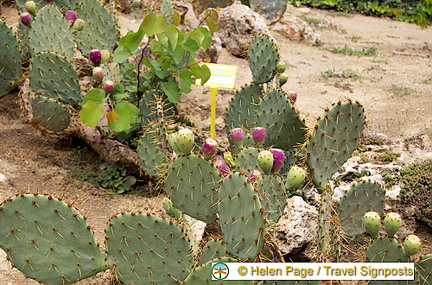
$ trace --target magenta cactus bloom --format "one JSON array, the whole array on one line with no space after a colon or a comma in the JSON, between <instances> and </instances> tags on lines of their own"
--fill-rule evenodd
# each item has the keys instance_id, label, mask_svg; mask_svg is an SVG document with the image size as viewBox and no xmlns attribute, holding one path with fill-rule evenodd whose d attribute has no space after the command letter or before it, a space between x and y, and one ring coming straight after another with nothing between
<instances>
[{"instance_id":1,"label":"magenta cactus bloom","mask_svg":"<svg viewBox=\"0 0 432 285\"><path fill-rule=\"evenodd\" d=\"M79 18L75 20L73 24L73 28L75 31L79 31L83 30L83 29L85 25L85 21L82 19Z\"/></svg>"},{"instance_id":2,"label":"magenta cactus bloom","mask_svg":"<svg viewBox=\"0 0 432 285\"><path fill-rule=\"evenodd\" d=\"M203 142L201 150L205 159L208 160L214 155L216 154L217 149L217 145L218 145L217 141L211 138L208 138Z\"/></svg>"},{"instance_id":3,"label":"magenta cactus bloom","mask_svg":"<svg viewBox=\"0 0 432 285\"><path fill-rule=\"evenodd\" d=\"M65 19L70 22L74 22L77 18L77 15L75 11L73 11L69 10L65 12Z\"/></svg>"},{"instance_id":4,"label":"magenta cactus bloom","mask_svg":"<svg viewBox=\"0 0 432 285\"><path fill-rule=\"evenodd\" d=\"M240 148L243 146L243 142L245 134L244 130L240 128L235 128L230 131L230 138L233 143L238 147Z\"/></svg>"},{"instance_id":5,"label":"magenta cactus bloom","mask_svg":"<svg viewBox=\"0 0 432 285\"><path fill-rule=\"evenodd\" d=\"M266 137L266 129L262 127L255 127L252 131L252 136L254 141L257 145L258 146L262 146L264 141Z\"/></svg>"},{"instance_id":6,"label":"magenta cactus bloom","mask_svg":"<svg viewBox=\"0 0 432 285\"><path fill-rule=\"evenodd\" d=\"M273 160L274 158L273 165L271 171L275 173L277 172L283 167L285 158L284 151L280 149L274 148L272 149L270 149L270 151L273 155Z\"/></svg>"},{"instance_id":7,"label":"magenta cactus bloom","mask_svg":"<svg viewBox=\"0 0 432 285\"><path fill-rule=\"evenodd\" d=\"M248 181L253 182L261 179L262 178L262 174L259 170L255 169L253 170L251 170L248 175Z\"/></svg>"},{"instance_id":8,"label":"magenta cactus bloom","mask_svg":"<svg viewBox=\"0 0 432 285\"><path fill-rule=\"evenodd\" d=\"M30 26L31 24L32 19L32 15L31 14L27 12L23 12L20 16L20 19L23 24L27 26Z\"/></svg>"},{"instance_id":9,"label":"magenta cactus bloom","mask_svg":"<svg viewBox=\"0 0 432 285\"><path fill-rule=\"evenodd\" d=\"M98 49L92 49L91 51L90 49L89 57L93 64L97 66L99 66L101 63L102 59L102 55L100 50Z\"/></svg>"},{"instance_id":10,"label":"magenta cactus bloom","mask_svg":"<svg viewBox=\"0 0 432 285\"><path fill-rule=\"evenodd\" d=\"M220 159L222 160L218 160L215 164L215 166L219 171L220 175L225 175L229 173L230 169L229 165L224 161L226 160Z\"/></svg>"},{"instance_id":11,"label":"magenta cactus bloom","mask_svg":"<svg viewBox=\"0 0 432 285\"><path fill-rule=\"evenodd\" d=\"M102 80L104 76L104 72L102 68L100 67L95 67L92 72L94 78L99 81L103 81Z\"/></svg>"},{"instance_id":12,"label":"magenta cactus bloom","mask_svg":"<svg viewBox=\"0 0 432 285\"><path fill-rule=\"evenodd\" d=\"M103 88L106 93L107 94L111 93L113 91L115 83L111 80L106 80L103 84Z\"/></svg>"}]
</instances>

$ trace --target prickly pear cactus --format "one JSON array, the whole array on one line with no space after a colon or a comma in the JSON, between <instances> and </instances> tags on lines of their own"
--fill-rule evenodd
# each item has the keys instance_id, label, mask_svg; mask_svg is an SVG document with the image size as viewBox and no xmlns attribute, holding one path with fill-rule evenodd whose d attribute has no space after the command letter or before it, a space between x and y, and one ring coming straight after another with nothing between
<instances>
[{"instance_id":1,"label":"prickly pear cactus","mask_svg":"<svg viewBox=\"0 0 432 285\"><path fill-rule=\"evenodd\" d=\"M234 157L235 167L236 165L237 170L247 173L255 169L259 169L259 167L257 161L258 155L260 151L258 148L252 147L246 147L238 151Z\"/></svg>"},{"instance_id":2,"label":"prickly pear cactus","mask_svg":"<svg viewBox=\"0 0 432 285\"><path fill-rule=\"evenodd\" d=\"M108 50L113 51L118 39L119 34L114 17L110 13L99 0L80 0L78 7L76 10L78 18L80 18L84 20L86 24L82 30L76 33L75 40L79 49L84 56L88 56L91 49Z\"/></svg>"},{"instance_id":3,"label":"prickly pear cactus","mask_svg":"<svg viewBox=\"0 0 432 285\"><path fill-rule=\"evenodd\" d=\"M234 94L231 100L228 105L225 118L226 130L228 133L231 129L238 128L242 128L247 130L255 126L257 119L256 115L259 109L258 105L263 94L262 86L254 84L250 84L243 87Z\"/></svg>"},{"instance_id":4,"label":"prickly pear cactus","mask_svg":"<svg viewBox=\"0 0 432 285\"><path fill-rule=\"evenodd\" d=\"M75 8L77 1L78 0L55 0L54 4L59 7L62 11L71 10ZM34 0L35 3L37 8L41 8L48 4L48 1L44 0ZM21 11L25 10L25 3L29 0L17 0L16 3L18 7Z\"/></svg>"},{"instance_id":5,"label":"prickly pear cactus","mask_svg":"<svg viewBox=\"0 0 432 285\"><path fill-rule=\"evenodd\" d=\"M280 176L271 174L265 175L256 183L261 203L264 209L264 212L267 219L275 223L277 223L280 218L283 214L287 201L287 196L286 189L282 180Z\"/></svg>"},{"instance_id":6,"label":"prickly pear cactus","mask_svg":"<svg viewBox=\"0 0 432 285\"><path fill-rule=\"evenodd\" d=\"M68 57L73 57L74 53L74 48L73 35L68 23L62 14L55 5L47 5L39 10L28 33L30 52L33 57L37 52L48 51L54 51L60 54L62 54Z\"/></svg>"},{"instance_id":7,"label":"prickly pear cactus","mask_svg":"<svg viewBox=\"0 0 432 285\"><path fill-rule=\"evenodd\" d=\"M319 119L309 140L306 147L307 153L306 159L310 175L315 186L322 191L335 172L338 171L351 155L354 150L357 146L359 139L361 138L365 122L364 108L358 103L348 100L333 105L325 111L324 115Z\"/></svg>"},{"instance_id":8,"label":"prickly pear cactus","mask_svg":"<svg viewBox=\"0 0 432 285\"><path fill-rule=\"evenodd\" d=\"M250 42L248 49L248 59L249 65L251 70L254 83L258 84L267 83L273 79L277 72L277 63L279 60L279 53L278 48L271 38L261 34L254 37Z\"/></svg>"},{"instance_id":9,"label":"prickly pear cactus","mask_svg":"<svg viewBox=\"0 0 432 285\"><path fill-rule=\"evenodd\" d=\"M60 132L67 128L70 122L70 114L64 105L53 99L42 96L35 96L30 98L32 111L32 122L36 124L54 132Z\"/></svg>"},{"instance_id":10,"label":"prickly pear cactus","mask_svg":"<svg viewBox=\"0 0 432 285\"><path fill-rule=\"evenodd\" d=\"M195 155L189 155L180 157L176 159L169 165L166 177L164 181L166 192L172 201L174 206L186 214L196 219L202 220L207 223L212 223L215 217L217 209L216 201L217 197L216 193L219 186L218 182L220 177L216 168L204 159Z\"/></svg>"},{"instance_id":11,"label":"prickly pear cactus","mask_svg":"<svg viewBox=\"0 0 432 285\"><path fill-rule=\"evenodd\" d=\"M304 143L304 138L307 132L305 123L301 118L300 120L299 112L295 109L285 93L279 89L269 90L264 96L263 99L259 105L259 110L258 114L257 126L266 128L267 132L267 136L264 145L271 146L282 149L287 150L291 149L295 146Z\"/></svg>"},{"instance_id":12,"label":"prickly pear cactus","mask_svg":"<svg viewBox=\"0 0 432 285\"><path fill-rule=\"evenodd\" d=\"M398 241L396 239L390 238L386 236L381 236L377 239L367 248L366 253L366 261L369 262L409 262L410 260L402 251Z\"/></svg>"},{"instance_id":13,"label":"prickly pear cactus","mask_svg":"<svg viewBox=\"0 0 432 285\"><path fill-rule=\"evenodd\" d=\"M420 282L420 284L431 284L432 282L432 254L428 254L420 257L420 261L419 259L415 264L416 271L416 276L417 278Z\"/></svg>"},{"instance_id":14,"label":"prickly pear cactus","mask_svg":"<svg viewBox=\"0 0 432 285\"><path fill-rule=\"evenodd\" d=\"M0 22L0 97L9 93L16 86L17 82L21 76L21 56L18 42L11 28L6 25L1 19Z\"/></svg>"},{"instance_id":15,"label":"prickly pear cactus","mask_svg":"<svg viewBox=\"0 0 432 285\"><path fill-rule=\"evenodd\" d=\"M216 240L212 239L207 242L203 247L201 252L199 256L199 264L203 264L207 262L212 259L216 259L221 257L226 256L227 252L226 251L226 246L224 242L220 240Z\"/></svg>"},{"instance_id":16,"label":"prickly pear cactus","mask_svg":"<svg viewBox=\"0 0 432 285\"><path fill-rule=\"evenodd\" d=\"M141 121L141 126L146 126L152 122L156 121L158 118L158 105L162 105L163 116L166 118L172 118L176 113L176 107L172 103L167 100L167 96L160 90L150 90L144 94L139 104L140 113Z\"/></svg>"},{"instance_id":17,"label":"prickly pear cactus","mask_svg":"<svg viewBox=\"0 0 432 285\"><path fill-rule=\"evenodd\" d=\"M365 213L372 211L382 214L385 206L385 189L377 183L369 181L355 184L347 191L341 199L337 208L336 211L343 233L349 236L354 236L364 232L365 230L362 225L362 220Z\"/></svg>"},{"instance_id":18,"label":"prickly pear cactus","mask_svg":"<svg viewBox=\"0 0 432 285\"><path fill-rule=\"evenodd\" d=\"M249 7L256 12L263 16L268 21L271 23L278 21L285 11L287 6L287 0L271 0L267 1L259 0L248 0Z\"/></svg>"},{"instance_id":19,"label":"prickly pear cactus","mask_svg":"<svg viewBox=\"0 0 432 285\"><path fill-rule=\"evenodd\" d=\"M138 143L138 147L137 151L138 155L138 161L141 168L146 173L151 176L155 176L156 177L162 175L166 170L166 168L169 162L168 161L166 149L161 148L159 144L158 144L160 136L159 135L159 130L156 128L150 128L145 130L141 137L139 138Z\"/></svg>"},{"instance_id":20,"label":"prickly pear cactus","mask_svg":"<svg viewBox=\"0 0 432 285\"><path fill-rule=\"evenodd\" d=\"M249 259L254 260L261 251L264 243L264 231L265 225L263 210L258 195L251 184L247 181L247 177L236 172L223 180L220 187L218 195L219 198L218 211L222 233L229 253L241 259Z\"/></svg>"},{"instance_id":21,"label":"prickly pear cactus","mask_svg":"<svg viewBox=\"0 0 432 285\"><path fill-rule=\"evenodd\" d=\"M109 265L112 270L121 281L127 284L178 284L175 280L183 280L188 275L193 263L189 240L180 227L158 217L149 214L139 213L132 213L126 212L112 217L109 221L106 230L106 245Z\"/></svg>"},{"instance_id":22,"label":"prickly pear cactus","mask_svg":"<svg viewBox=\"0 0 432 285\"><path fill-rule=\"evenodd\" d=\"M66 57L50 52L42 52L33 57L29 69L28 74L30 81L30 88L37 94L42 94L47 97L54 99L66 104L77 105L81 100L80 88L78 81L78 74L75 70L72 64Z\"/></svg>"},{"instance_id":23,"label":"prickly pear cactus","mask_svg":"<svg viewBox=\"0 0 432 285\"><path fill-rule=\"evenodd\" d=\"M6 253L9 261L28 277L49 284L71 284L81 279L86 278L106 269L105 255L96 244L91 229L87 226L85 218L73 207L61 201L50 196L35 194L21 194L0 204L0 245Z\"/></svg>"}]
</instances>

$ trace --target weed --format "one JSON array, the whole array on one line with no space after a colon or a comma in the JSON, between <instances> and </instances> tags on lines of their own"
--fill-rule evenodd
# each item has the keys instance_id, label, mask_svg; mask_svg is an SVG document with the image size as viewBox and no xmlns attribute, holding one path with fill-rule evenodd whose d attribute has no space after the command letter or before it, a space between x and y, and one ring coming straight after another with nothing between
<instances>
[{"instance_id":1,"label":"weed","mask_svg":"<svg viewBox=\"0 0 432 285\"><path fill-rule=\"evenodd\" d=\"M423 84L432 84L432 78L429 78L424 80L420 83Z\"/></svg>"},{"instance_id":2,"label":"weed","mask_svg":"<svg viewBox=\"0 0 432 285\"><path fill-rule=\"evenodd\" d=\"M400 97L409 95L413 93L413 90L410 88L404 86L392 84L391 88L393 92L394 96Z\"/></svg>"},{"instance_id":3,"label":"weed","mask_svg":"<svg viewBox=\"0 0 432 285\"><path fill-rule=\"evenodd\" d=\"M369 150L367 146L372 145L376 145L380 146L385 145L389 145L391 142L386 138L382 136L376 135L368 135L370 136L366 136L362 137L358 145L357 149L361 152L367 151Z\"/></svg>"},{"instance_id":4,"label":"weed","mask_svg":"<svg viewBox=\"0 0 432 285\"><path fill-rule=\"evenodd\" d=\"M329 69L329 70L322 72L321 75L325 80L329 80L331 78L350 79L354 81L355 80L359 80L361 77L357 71L354 71L350 69L344 69L340 71L336 71L335 69Z\"/></svg>"},{"instance_id":5,"label":"weed","mask_svg":"<svg viewBox=\"0 0 432 285\"><path fill-rule=\"evenodd\" d=\"M311 17L307 17L303 15L299 17L301 18L301 19L310 25L315 26L317 25L322 21L319 19Z\"/></svg>"},{"instance_id":6,"label":"weed","mask_svg":"<svg viewBox=\"0 0 432 285\"><path fill-rule=\"evenodd\" d=\"M331 51L333 53L338 53L346 55L366 56L374 56L376 55L376 51L375 47L371 47L366 49L364 48L363 48L360 50L349 47L346 45L343 47L326 47L322 49L329 51Z\"/></svg>"}]
</instances>

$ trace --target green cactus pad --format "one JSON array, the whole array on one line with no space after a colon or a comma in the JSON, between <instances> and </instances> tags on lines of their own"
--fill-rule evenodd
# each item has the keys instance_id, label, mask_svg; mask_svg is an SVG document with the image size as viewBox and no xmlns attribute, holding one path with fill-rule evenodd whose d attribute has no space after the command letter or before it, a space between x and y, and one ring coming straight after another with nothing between
<instances>
[{"instance_id":1,"label":"green cactus pad","mask_svg":"<svg viewBox=\"0 0 432 285\"><path fill-rule=\"evenodd\" d=\"M29 33L30 27L29 27L25 25L20 21L16 33L17 37L19 40L19 48L21 52L21 56L23 64L27 64L31 57L31 55L29 43L29 37L28 39Z\"/></svg>"},{"instance_id":2,"label":"green cactus pad","mask_svg":"<svg viewBox=\"0 0 432 285\"><path fill-rule=\"evenodd\" d=\"M157 109L158 111L158 104L162 102L163 117L172 117L176 114L176 110L175 105L169 102L167 97L162 91L158 90L150 90L144 94L139 104L141 123L142 126L146 126L152 122L156 121L158 118Z\"/></svg>"},{"instance_id":3,"label":"green cactus pad","mask_svg":"<svg viewBox=\"0 0 432 285\"><path fill-rule=\"evenodd\" d=\"M190 244L188 239L180 227L158 217L152 215L141 213L131 213L127 212L116 215L109 220L106 230L106 245L109 265L112 270L121 281L127 284L178 284L175 280L183 280L188 275L193 263L192 255L190 251Z\"/></svg>"},{"instance_id":4,"label":"green cactus pad","mask_svg":"<svg viewBox=\"0 0 432 285\"><path fill-rule=\"evenodd\" d=\"M377 239L367 248L366 253L366 261L369 262L408 262L410 261L409 257L405 256L401 249L401 247L399 243L396 239L390 238L386 236L381 236Z\"/></svg>"},{"instance_id":5,"label":"green cactus pad","mask_svg":"<svg viewBox=\"0 0 432 285\"><path fill-rule=\"evenodd\" d=\"M143 135L139 138L138 143L138 147L137 151L138 155L138 161L141 168L144 172L151 176L158 177L164 173L169 162L168 161L167 152L162 149L158 143L159 141L159 132L153 128L149 128L148 130L144 131Z\"/></svg>"},{"instance_id":6,"label":"green cactus pad","mask_svg":"<svg viewBox=\"0 0 432 285\"><path fill-rule=\"evenodd\" d=\"M259 168L257 161L258 155L260 151L258 148L252 147L246 147L237 152L234 157L234 161L237 169L247 174L252 170L256 169L260 169Z\"/></svg>"},{"instance_id":7,"label":"green cactus pad","mask_svg":"<svg viewBox=\"0 0 432 285\"><path fill-rule=\"evenodd\" d=\"M30 98L33 117L32 120L34 123L54 132L60 132L67 128L70 122L70 116L69 112L64 105L52 99L42 96L35 96Z\"/></svg>"},{"instance_id":8,"label":"green cactus pad","mask_svg":"<svg viewBox=\"0 0 432 285\"><path fill-rule=\"evenodd\" d=\"M249 5L251 9L263 16L265 17L265 19L271 23L278 21L285 11L287 6L287 0L272 0L268 1L258 0L248 0Z\"/></svg>"},{"instance_id":9,"label":"green cactus pad","mask_svg":"<svg viewBox=\"0 0 432 285\"><path fill-rule=\"evenodd\" d=\"M39 10L33 22L29 31L29 42L30 52L33 57L37 52L48 51L54 51L57 53L62 54L68 57L73 57L74 53L74 45L72 32L69 28L69 23L64 18L62 14L55 5L47 5Z\"/></svg>"},{"instance_id":10,"label":"green cactus pad","mask_svg":"<svg viewBox=\"0 0 432 285\"><path fill-rule=\"evenodd\" d=\"M12 29L5 24L1 19L0 21L0 97L1 97L9 93L16 86L17 82L21 76L21 56L18 42L16 38L13 33Z\"/></svg>"},{"instance_id":11,"label":"green cactus pad","mask_svg":"<svg viewBox=\"0 0 432 285\"><path fill-rule=\"evenodd\" d=\"M5 201L0 206L0 245L5 251L12 265L29 277L48 284L70 284L93 275L106 269L105 255L96 244L91 229L87 226L85 218L73 207L61 201L45 195L22 194Z\"/></svg>"},{"instance_id":12,"label":"green cactus pad","mask_svg":"<svg viewBox=\"0 0 432 285\"><path fill-rule=\"evenodd\" d=\"M212 239L207 242L204 246L199 256L200 256L199 260L199 264L203 264L213 259L216 259L222 257L226 255L226 246L224 242L220 240L214 240Z\"/></svg>"},{"instance_id":13,"label":"green cactus pad","mask_svg":"<svg viewBox=\"0 0 432 285\"><path fill-rule=\"evenodd\" d=\"M358 103L348 100L333 105L327 109L321 119L319 119L307 144L307 163L310 175L315 186L320 190L324 188L332 177L335 172L338 171L351 155L354 150L357 146L359 139L361 138L365 122L364 108Z\"/></svg>"},{"instance_id":14,"label":"green cactus pad","mask_svg":"<svg viewBox=\"0 0 432 285\"><path fill-rule=\"evenodd\" d=\"M258 109L258 105L263 94L262 86L254 84L250 84L243 87L238 91L234 94L231 100L228 105L225 118L226 130L228 134L231 129L240 127L246 130L256 126L257 117L256 116Z\"/></svg>"},{"instance_id":15,"label":"green cactus pad","mask_svg":"<svg viewBox=\"0 0 432 285\"><path fill-rule=\"evenodd\" d=\"M307 134L306 126L303 120L300 119L299 112L295 109L285 93L279 89L275 89L267 92L259 105L259 108L257 125L266 128L267 132L267 136L264 145L282 149L284 150L288 150L300 144L304 143L306 132Z\"/></svg>"},{"instance_id":16,"label":"green cactus pad","mask_svg":"<svg viewBox=\"0 0 432 285\"><path fill-rule=\"evenodd\" d=\"M252 285L254 281L244 281L246 280L240 281L241 280L233 281L228 281L220 280L216 281L212 280L213 266L218 263L240 262L238 260L227 257L223 257L216 259L212 260L194 269L184 281L183 285L198 285L213 284L222 285L226 284L245 285ZM214 275L216 279L220 275Z\"/></svg>"},{"instance_id":17,"label":"green cactus pad","mask_svg":"<svg viewBox=\"0 0 432 285\"><path fill-rule=\"evenodd\" d=\"M381 187L378 183L372 182L362 182L354 185L347 191L341 199L337 208L336 211L343 233L349 236L354 236L366 232L362 224L362 220L365 213L372 211L382 214L385 206L385 189Z\"/></svg>"},{"instance_id":18,"label":"green cactus pad","mask_svg":"<svg viewBox=\"0 0 432 285\"><path fill-rule=\"evenodd\" d=\"M264 175L262 179L257 181L256 183L261 203L264 209L265 215L267 219L276 223L280 218L283 215L285 207L287 203L287 197L286 188L280 176L271 174L267 175Z\"/></svg>"},{"instance_id":19,"label":"green cactus pad","mask_svg":"<svg viewBox=\"0 0 432 285\"><path fill-rule=\"evenodd\" d=\"M76 105L80 102L82 98L78 81L78 74L73 67L72 63L66 57L50 52L42 52L33 57L30 66L28 73L31 88L34 92L59 101L66 104Z\"/></svg>"},{"instance_id":20,"label":"green cactus pad","mask_svg":"<svg viewBox=\"0 0 432 285\"><path fill-rule=\"evenodd\" d=\"M216 193L219 186L218 182L220 179L217 169L204 159L195 155L189 156L183 156L176 159L169 165L165 182L166 192L172 201L174 206L186 214L196 219L202 220L206 223L213 223L217 209L216 200Z\"/></svg>"},{"instance_id":21,"label":"green cactus pad","mask_svg":"<svg viewBox=\"0 0 432 285\"><path fill-rule=\"evenodd\" d=\"M432 254L428 254L420 257L420 260L415 263L416 275L416 279L420 280L420 284L432 284Z\"/></svg>"},{"instance_id":22,"label":"green cactus pad","mask_svg":"<svg viewBox=\"0 0 432 285\"><path fill-rule=\"evenodd\" d=\"M75 6L76 6L77 0L55 0L54 4L59 7L62 11L73 10L74 10ZM29 0L17 0L16 3L20 11L25 11L25 3ZM35 3L37 8L41 8L47 5L49 3L45 0L33 0Z\"/></svg>"},{"instance_id":23,"label":"green cactus pad","mask_svg":"<svg viewBox=\"0 0 432 285\"><path fill-rule=\"evenodd\" d=\"M103 50L106 49L112 53L117 42L119 34L114 17L110 13L99 0L80 0L77 10L76 10L78 18L83 19L86 23L83 29L75 34L75 40L79 49L83 55L88 57L90 50L95 49Z\"/></svg>"},{"instance_id":24,"label":"green cactus pad","mask_svg":"<svg viewBox=\"0 0 432 285\"><path fill-rule=\"evenodd\" d=\"M250 42L247 53L249 65L251 70L254 83L259 84L266 83L273 79L277 72L277 63L279 60L279 52L277 46L269 36L260 34L254 37Z\"/></svg>"},{"instance_id":25,"label":"green cactus pad","mask_svg":"<svg viewBox=\"0 0 432 285\"><path fill-rule=\"evenodd\" d=\"M231 254L241 259L249 259L254 260L261 251L263 246L264 238L264 229L266 225L264 219L263 210L258 195L255 191L251 183L247 182L247 177L236 172L223 180L220 187L218 195L219 198L218 211L222 233L227 245L227 251Z\"/></svg>"}]
</instances>

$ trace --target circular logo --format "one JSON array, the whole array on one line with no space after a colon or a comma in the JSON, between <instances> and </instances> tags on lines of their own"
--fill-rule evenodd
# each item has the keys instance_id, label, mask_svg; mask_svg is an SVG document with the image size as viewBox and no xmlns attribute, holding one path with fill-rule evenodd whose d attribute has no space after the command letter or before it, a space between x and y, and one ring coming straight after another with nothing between
<instances>
[{"instance_id":1,"label":"circular logo","mask_svg":"<svg viewBox=\"0 0 432 285\"><path fill-rule=\"evenodd\" d=\"M212 268L212 275L214 279L219 280L223 280L228 277L229 273L229 269L227 265L224 263L221 262L214 264Z\"/></svg>"}]
</instances>

